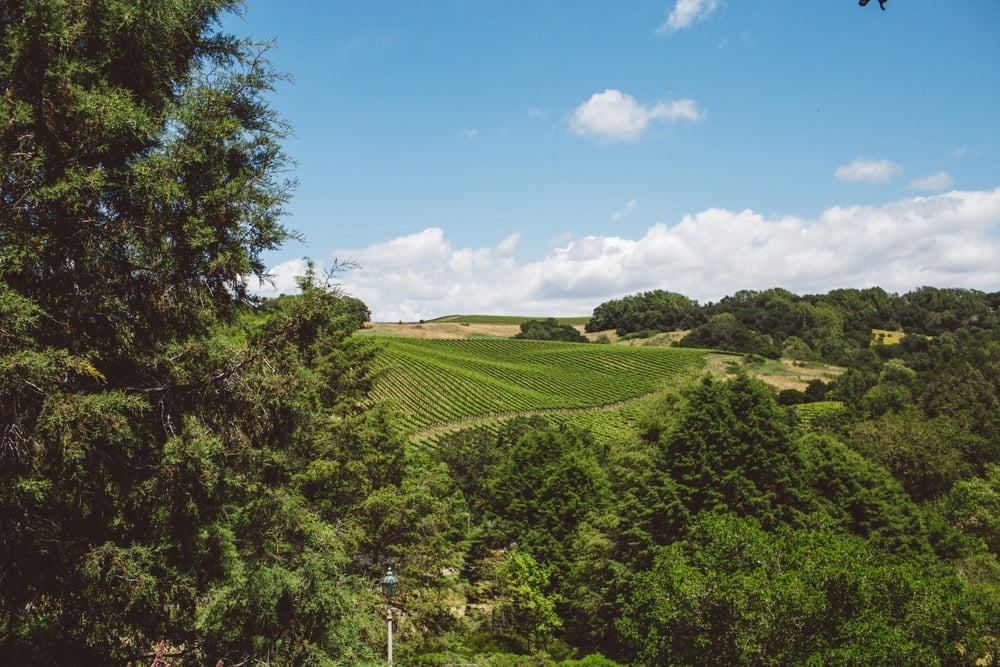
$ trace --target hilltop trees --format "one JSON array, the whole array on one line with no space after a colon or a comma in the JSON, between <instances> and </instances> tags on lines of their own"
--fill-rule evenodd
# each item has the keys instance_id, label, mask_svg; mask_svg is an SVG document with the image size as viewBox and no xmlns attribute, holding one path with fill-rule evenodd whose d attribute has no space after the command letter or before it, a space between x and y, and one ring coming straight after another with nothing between
<instances>
[{"instance_id":1,"label":"hilltop trees","mask_svg":"<svg viewBox=\"0 0 1000 667\"><path fill-rule=\"evenodd\" d=\"M654 290L603 303L595 308L592 316L586 327L588 332L616 329L620 335L645 330L673 331L690 328L704 319L700 316L697 303L682 295L661 290Z\"/></svg>"},{"instance_id":2,"label":"hilltop trees","mask_svg":"<svg viewBox=\"0 0 1000 667\"><path fill-rule=\"evenodd\" d=\"M588 342L587 338L581 334L572 326L568 324L561 324L554 318L549 318L545 320L528 320L520 325L520 333L513 337L519 339L564 341L575 342Z\"/></svg>"},{"instance_id":3,"label":"hilltop trees","mask_svg":"<svg viewBox=\"0 0 1000 667\"><path fill-rule=\"evenodd\" d=\"M880 287L861 289L837 289L823 295L798 296L784 289L741 290L714 303L701 306L686 297L660 290L628 296L600 304L594 310L586 331L616 329L619 335L648 330L665 331L689 330L680 344L776 357L783 353L799 359L819 359L843 365L853 365L856 357L872 345L874 328L893 331L902 329L911 334L935 335L961 330L994 330L997 326L999 296L974 290L923 287L903 295L888 294Z\"/></svg>"}]
</instances>

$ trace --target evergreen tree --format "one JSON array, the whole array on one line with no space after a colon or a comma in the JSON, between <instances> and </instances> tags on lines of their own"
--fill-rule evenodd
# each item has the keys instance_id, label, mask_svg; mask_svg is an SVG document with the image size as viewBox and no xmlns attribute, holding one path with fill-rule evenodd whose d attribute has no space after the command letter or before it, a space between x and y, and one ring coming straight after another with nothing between
<instances>
[{"instance_id":1,"label":"evergreen tree","mask_svg":"<svg viewBox=\"0 0 1000 667\"><path fill-rule=\"evenodd\" d=\"M714 381L707 377L687 392L687 402L674 426L661 439L662 454L657 468L676 482L678 495L691 515L702 511L729 511L742 515L756 516L767 524L789 519L802 509L800 470L801 462L788 425L788 418L762 383L742 374L726 382Z\"/></svg>"},{"instance_id":2,"label":"evergreen tree","mask_svg":"<svg viewBox=\"0 0 1000 667\"><path fill-rule=\"evenodd\" d=\"M357 305L308 278L303 298L266 316L250 315L247 278L263 271L261 254L290 236L279 221L289 190L280 143L287 131L265 102L278 77L267 66L262 47L218 33L218 18L240 5L235 0L73 1L11 1L0 7L0 530L0 664L118 664L150 660L161 641L172 663L245 662L264 656L283 664L361 664L371 656L367 614L357 617L364 592L350 568L354 545L316 498L352 498L398 480L401 469L371 455L385 434L356 437L369 353L349 338L357 323ZM360 463L324 476L316 489L298 477L306 461L333 469L350 442L361 448Z\"/></svg>"}]
</instances>

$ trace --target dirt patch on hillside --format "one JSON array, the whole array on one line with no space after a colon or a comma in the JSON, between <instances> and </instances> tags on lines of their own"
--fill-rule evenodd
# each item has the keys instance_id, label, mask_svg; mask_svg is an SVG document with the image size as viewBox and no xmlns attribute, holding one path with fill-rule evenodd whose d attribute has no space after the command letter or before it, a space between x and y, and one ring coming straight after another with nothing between
<instances>
[{"instance_id":1,"label":"dirt patch on hillside","mask_svg":"<svg viewBox=\"0 0 1000 667\"><path fill-rule=\"evenodd\" d=\"M786 359L780 360L768 360L764 363L746 364L742 355L714 353L707 355L707 371L716 378L730 377L731 365L742 366L752 376L761 380L776 390L793 389L804 391L812 380L832 381L844 372L845 368L814 362L802 362Z\"/></svg>"}]
</instances>

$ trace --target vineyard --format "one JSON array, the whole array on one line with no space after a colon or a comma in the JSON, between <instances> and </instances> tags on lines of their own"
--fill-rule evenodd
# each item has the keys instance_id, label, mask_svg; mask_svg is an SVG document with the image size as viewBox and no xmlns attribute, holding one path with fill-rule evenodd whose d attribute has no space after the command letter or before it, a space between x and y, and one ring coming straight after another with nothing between
<instances>
[{"instance_id":1,"label":"vineyard","mask_svg":"<svg viewBox=\"0 0 1000 667\"><path fill-rule=\"evenodd\" d=\"M846 408L842 402L838 401L820 401L795 405L794 408L800 422L805 428L809 428L816 419L831 419L845 414Z\"/></svg>"},{"instance_id":2,"label":"vineyard","mask_svg":"<svg viewBox=\"0 0 1000 667\"><path fill-rule=\"evenodd\" d=\"M399 410L406 426L414 433L414 440L433 440L437 435L459 427L494 423L519 415L576 415L591 425L613 430L626 422L630 406L640 398L666 386L688 381L703 370L705 351L689 349L596 345L505 339L441 339L385 338L378 364L379 377L374 392L376 398L389 400Z\"/></svg>"}]
</instances>

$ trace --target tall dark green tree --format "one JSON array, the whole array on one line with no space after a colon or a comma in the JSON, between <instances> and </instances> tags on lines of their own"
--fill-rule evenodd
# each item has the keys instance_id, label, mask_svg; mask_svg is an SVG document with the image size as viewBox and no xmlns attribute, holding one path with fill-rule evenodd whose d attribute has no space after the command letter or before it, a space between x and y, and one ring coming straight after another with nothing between
<instances>
[{"instance_id":1,"label":"tall dark green tree","mask_svg":"<svg viewBox=\"0 0 1000 667\"><path fill-rule=\"evenodd\" d=\"M687 404L673 428L662 437L659 469L676 482L678 495L691 514L703 511L729 511L742 515L754 515L766 523L789 519L803 508L801 493L801 462L790 432L786 415L763 384L743 374L725 382L714 381L707 377L688 391Z\"/></svg>"},{"instance_id":2,"label":"tall dark green tree","mask_svg":"<svg viewBox=\"0 0 1000 667\"><path fill-rule=\"evenodd\" d=\"M262 332L247 314L247 279L263 271L261 254L290 236L279 221L289 190L281 144L286 131L265 100L280 77L268 68L263 47L219 33L219 17L241 5L234 0L55 0L44 2L11 0L0 9L0 502L0 664L121 664L147 661L161 640L175 663L225 659L240 663L266 654L285 664L361 664L370 656L363 622L352 623L362 591L348 570L350 542L314 498L355 494L362 481L376 489L400 470L369 457L357 466L326 475L318 492L294 476L306 459L340 460L336 443L351 443L366 385L365 352L349 341L359 310L332 290L309 285L298 307L271 313Z\"/></svg>"},{"instance_id":3,"label":"tall dark green tree","mask_svg":"<svg viewBox=\"0 0 1000 667\"><path fill-rule=\"evenodd\" d=\"M183 337L206 318L230 308L247 294L244 278L264 269L259 255L289 236L278 220L289 188L282 174L286 161L279 144L287 131L264 100L277 78L261 55L261 47L218 33L218 17L240 6L235 0L186 0L153 2L143 6L120 0L65 2L7 2L0 16L0 160L4 174L0 189L0 278L44 310L35 338L43 344L98 356L106 363L155 347L166 337Z\"/></svg>"},{"instance_id":4,"label":"tall dark green tree","mask_svg":"<svg viewBox=\"0 0 1000 667\"><path fill-rule=\"evenodd\" d=\"M569 555L568 548L577 529L587 517L603 509L609 501L609 485L604 472L598 464L589 434L569 426L548 426L528 431L517 440L495 470L489 485L492 503L487 512L491 545L503 549L514 543L519 544L545 566L565 569Z\"/></svg>"}]
</instances>

